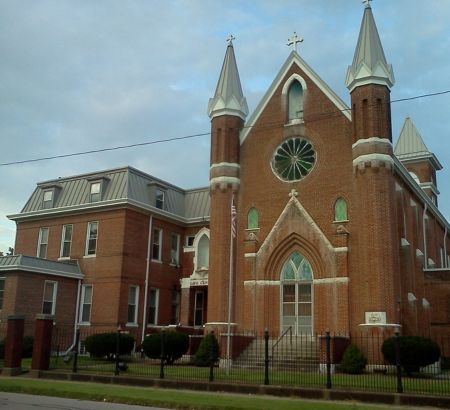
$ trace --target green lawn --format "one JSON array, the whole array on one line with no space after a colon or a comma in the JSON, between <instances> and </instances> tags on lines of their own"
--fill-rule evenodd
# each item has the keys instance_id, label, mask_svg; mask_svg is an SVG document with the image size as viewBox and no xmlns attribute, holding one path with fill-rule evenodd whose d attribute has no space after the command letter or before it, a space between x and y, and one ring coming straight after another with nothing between
<instances>
[{"instance_id":1,"label":"green lawn","mask_svg":"<svg viewBox=\"0 0 450 410\"><path fill-rule=\"evenodd\" d=\"M37 380L21 377L12 378L0 377L0 391L52 396L101 401L155 406L182 409L214 409L285 410L333 410L377 410L399 408L394 406L366 405L352 402L338 403L286 398L218 393L202 393L176 390L160 389L86 383Z\"/></svg>"}]
</instances>

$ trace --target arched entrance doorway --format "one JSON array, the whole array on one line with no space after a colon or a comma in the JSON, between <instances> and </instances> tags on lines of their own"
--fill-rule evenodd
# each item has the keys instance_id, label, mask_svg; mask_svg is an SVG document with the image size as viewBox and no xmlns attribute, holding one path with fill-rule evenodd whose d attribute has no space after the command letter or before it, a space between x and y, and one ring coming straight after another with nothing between
<instances>
[{"instance_id":1,"label":"arched entrance doorway","mask_svg":"<svg viewBox=\"0 0 450 410\"><path fill-rule=\"evenodd\" d=\"M281 333L291 327L293 335L307 334L311 334L313 330L313 325L312 321L313 313L313 285L312 287L313 273L310 264L306 258L298 252L293 252L283 266L280 277L280 302L281 300L280 313Z\"/></svg>"}]
</instances>

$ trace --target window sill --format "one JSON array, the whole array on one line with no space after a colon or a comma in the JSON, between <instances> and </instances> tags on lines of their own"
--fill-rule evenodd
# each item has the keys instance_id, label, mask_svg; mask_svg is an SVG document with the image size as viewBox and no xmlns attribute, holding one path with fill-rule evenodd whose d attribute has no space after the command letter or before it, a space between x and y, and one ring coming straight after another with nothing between
<instances>
[{"instance_id":1,"label":"window sill","mask_svg":"<svg viewBox=\"0 0 450 410\"><path fill-rule=\"evenodd\" d=\"M151 259L151 262L162 264L162 260L155 259Z\"/></svg>"},{"instance_id":2,"label":"window sill","mask_svg":"<svg viewBox=\"0 0 450 410\"><path fill-rule=\"evenodd\" d=\"M297 125L304 124L305 122L303 118L299 118L297 119L293 119L288 121L284 126L285 127L287 127Z\"/></svg>"},{"instance_id":3,"label":"window sill","mask_svg":"<svg viewBox=\"0 0 450 410\"><path fill-rule=\"evenodd\" d=\"M80 322L79 321L78 326L89 326L91 325L90 322Z\"/></svg>"},{"instance_id":4,"label":"window sill","mask_svg":"<svg viewBox=\"0 0 450 410\"><path fill-rule=\"evenodd\" d=\"M72 259L69 257L60 257L56 260L61 261L67 261Z\"/></svg>"},{"instance_id":5,"label":"window sill","mask_svg":"<svg viewBox=\"0 0 450 410\"><path fill-rule=\"evenodd\" d=\"M136 323L126 323L125 326L128 327L132 327L137 328L138 326L138 324Z\"/></svg>"},{"instance_id":6,"label":"window sill","mask_svg":"<svg viewBox=\"0 0 450 410\"><path fill-rule=\"evenodd\" d=\"M338 220L340 221L335 220L331 223L335 224L347 223L350 221L347 219L345 220Z\"/></svg>"},{"instance_id":7,"label":"window sill","mask_svg":"<svg viewBox=\"0 0 450 410\"><path fill-rule=\"evenodd\" d=\"M95 258L96 256L96 254L92 254L94 255L85 255L82 257L87 259L90 258Z\"/></svg>"}]
</instances>

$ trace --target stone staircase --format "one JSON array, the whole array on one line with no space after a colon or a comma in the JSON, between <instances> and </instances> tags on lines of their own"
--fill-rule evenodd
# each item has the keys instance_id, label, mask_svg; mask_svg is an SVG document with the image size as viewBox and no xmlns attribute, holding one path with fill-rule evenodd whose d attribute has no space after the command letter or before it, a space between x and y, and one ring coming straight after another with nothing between
<instances>
[{"instance_id":1,"label":"stone staircase","mask_svg":"<svg viewBox=\"0 0 450 410\"><path fill-rule=\"evenodd\" d=\"M320 358L319 343L312 337L307 334L302 336L286 336L280 340L273 338L269 339L269 367L273 369L289 371L317 371L319 368ZM233 361L233 367L246 368L264 368L264 339L255 339L239 357Z\"/></svg>"}]
</instances>

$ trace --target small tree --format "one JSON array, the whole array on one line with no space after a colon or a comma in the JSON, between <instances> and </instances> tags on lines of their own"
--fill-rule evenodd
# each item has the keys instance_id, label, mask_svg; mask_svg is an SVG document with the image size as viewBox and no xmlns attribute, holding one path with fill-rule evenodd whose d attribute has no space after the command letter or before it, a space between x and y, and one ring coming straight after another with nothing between
<instances>
[{"instance_id":1,"label":"small tree","mask_svg":"<svg viewBox=\"0 0 450 410\"><path fill-rule=\"evenodd\" d=\"M355 345L349 345L345 351L341 362L338 367L338 370L344 373L353 374L360 374L364 372L367 361L366 357L363 354Z\"/></svg>"},{"instance_id":2,"label":"small tree","mask_svg":"<svg viewBox=\"0 0 450 410\"><path fill-rule=\"evenodd\" d=\"M188 335L178 332L170 331L168 332L164 332L164 336L162 333L156 333L145 337L142 343L142 350L147 357L154 359L161 359L161 338L164 337L164 353L163 359L166 364L172 364L183 356L189 350L189 339Z\"/></svg>"},{"instance_id":3,"label":"small tree","mask_svg":"<svg viewBox=\"0 0 450 410\"><path fill-rule=\"evenodd\" d=\"M203 338L194 357L193 361L196 366L205 367L210 366L211 362L214 366L218 362L219 358L219 347L218 342L214 334L210 333Z\"/></svg>"},{"instance_id":4,"label":"small tree","mask_svg":"<svg viewBox=\"0 0 450 410\"><path fill-rule=\"evenodd\" d=\"M416 336L399 336L400 358L400 363L409 377L414 372L418 372L420 368L434 363L440 359L440 346L432 340L428 338ZM382 352L386 360L391 364L396 364L396 337L392 337L383 342L382 348Z\"/></svg>"},{"instance_id":5,"label":"small tree","mask_svg":"<svg viewBox=\"0 0 450 410\"><path fill-rule=\"evenodd\" d=\"M111 333L99 333L87 337L85 341L85 347L91 356L100 358L105 357L112 359L116 353L117 335L116 331ZM120 334L119 355L129 355L134 347L134 338L131 334L122 333Z\"/></svg>"}]
</instances>

